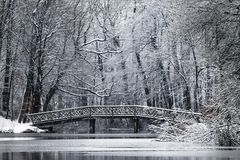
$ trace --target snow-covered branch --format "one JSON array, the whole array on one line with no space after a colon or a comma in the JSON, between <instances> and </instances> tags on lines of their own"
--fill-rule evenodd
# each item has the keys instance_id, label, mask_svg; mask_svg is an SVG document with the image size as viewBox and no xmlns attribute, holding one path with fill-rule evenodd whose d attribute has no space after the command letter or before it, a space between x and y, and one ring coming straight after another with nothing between
<instances>
[{"instance_id":1,"label":"snow-covered branch","mask_svg":"<svg viewBox=\"0 0 240 160\"><path fill-rule=\"evenodd\" d=\"M71 95L80 97L83 95L81 94L77 94L73 92L69 91L65 89L63 89L63 88L68 87L79 90L86 91L95 95L99 97L109 97L111 95L114 84L115 83L113 83L110 88L102 89L104 90L95 91L91 89L82 87L80 87L69 85L66 86L60 85L60 87L63 87L59 89L61 91ZM109 93L106 93L107 92Z\"/></svg>"},{"instance_id":2,"label":"snow-covered branch","mask_svg":"<svg viewBox=\"0 0 240 160\"><path fill-rule=\"evenodd\" d=\"M87 49L83 49L79 50L82 51L96 54L100 55L104 54L113 53L122 53L122 51L108 50L104 51L100 51Z\"/></svg>"}]
</instances>

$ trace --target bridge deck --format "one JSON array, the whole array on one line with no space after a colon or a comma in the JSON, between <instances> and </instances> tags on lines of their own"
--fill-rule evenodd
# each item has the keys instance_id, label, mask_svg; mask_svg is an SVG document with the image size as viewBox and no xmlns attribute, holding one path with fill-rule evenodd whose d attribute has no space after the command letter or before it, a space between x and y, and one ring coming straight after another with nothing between
<instances>
[{"instance_id":1,"label":"bridge deck","mask_svg":"<svg viewBox=\"0 0 240 160\"><path fill-rule=\"evenodd\" d=\"M170 114L183 114L195 116L201 116L201 114L192 112L179 110L175 110L160 108L151 107L134 105L107 105L109 106L103 105L105 106L88 106L58 110L46 112L42 112L33 114L29 114L27 115L31 122L35 125L39 125L50 124L65 121L69 121L77 119L81 119L88 118L88 119L100 117L101 118L117 118L115 117L124 118L144 118L157 119L161 119L167 115Z\"/></svg>"}]
</instances>

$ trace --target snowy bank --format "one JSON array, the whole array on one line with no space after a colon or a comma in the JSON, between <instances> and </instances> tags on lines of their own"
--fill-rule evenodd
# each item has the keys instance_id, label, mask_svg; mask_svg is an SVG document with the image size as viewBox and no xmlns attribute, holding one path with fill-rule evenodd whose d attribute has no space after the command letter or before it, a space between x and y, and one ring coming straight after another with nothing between
<instances>
[{"instance_id":1,"label":"snowy bank","mask_svg":"<svg viewBox=\"0 0 240 160\"><path fill-rule=\"evenodd\" d=\"M36 127L32 126L31 127L31 123L19 123L16 121L12 121L8 119L6 119L2 117L0 117L0 133L15 133L32 132L38 132L36 133L44 132L44 130L42 130Z\"/></svg>"},{"instance_id":2,"label":"snowy bank","mask_svg":"<svg viewBox=\"0 0 240 160\"><path fill-rule=\"evenodd\" d=\"M207 124L203 123L199 123L185 124L187 123L172 124L168 122L166 122L162 124L157 126L155 125L150 125L149 128L152 132L159 134L158 139L158 141L167 142L188 142L192 143L203 144L214 145L215 143L215 137L210 128Z\"/></svg>"},{"instance_id":3,"label":"snowy bank","mask_svg":"<svg viewBox=\"0 0 240 160\"><path fill-rule=\"evenodd\" d=\"M216 137L215 136L208 125L204 123L194 123L191 125L186 127L186 130L184 134L178 137L179 141L183 140L184 142L188 142L201 143L214 145L215 143L214 141Z\"/></svg>"}]
</instances>

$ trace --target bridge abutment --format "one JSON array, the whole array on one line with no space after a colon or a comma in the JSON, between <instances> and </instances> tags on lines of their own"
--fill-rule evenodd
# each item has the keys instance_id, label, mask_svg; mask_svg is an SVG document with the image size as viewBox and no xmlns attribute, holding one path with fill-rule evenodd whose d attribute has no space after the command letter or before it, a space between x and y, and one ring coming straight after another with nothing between
<instances>
[{"instance_id":1,"label":"bridge abutment","mask_svg":"<svg viewBox=\"0 0 240 160\"><path fill-rule=\"evenodd\" d=\"M89 132L90 134L94 134L95 132L95 125L96 119L90 118L89 121L90 126L89 127Z\"/></svg>"}]
</instances>

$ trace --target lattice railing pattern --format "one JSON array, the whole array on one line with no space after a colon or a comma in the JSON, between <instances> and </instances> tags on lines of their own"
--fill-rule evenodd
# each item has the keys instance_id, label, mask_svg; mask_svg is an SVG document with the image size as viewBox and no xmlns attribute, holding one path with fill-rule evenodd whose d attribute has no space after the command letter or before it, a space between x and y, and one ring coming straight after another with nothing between
<instances>
[{"instance_id":1,"label":"lattice railing pattern","mask_svg":"<svg viewBox=\"0 0 240 160\"><path fill-rule=\"evenodd\" d=\"M78 119L83 118L93 118L100 117L104 118L111 117L137 117L159 119L164 117L170 114L174 115L175 114L185 114L189 116L201 116L201 114L199 113L195 113L191 112L174 110L159 108L143 106L131 105L107 105L109 106L103 105L105 106L86 106L82 107L65 109L53 111L36 113L34 114L29 114L27 115L31 122L32 120L33 124L41 124L52 123L61 121Z\"/></svg>"}]
</instances>

